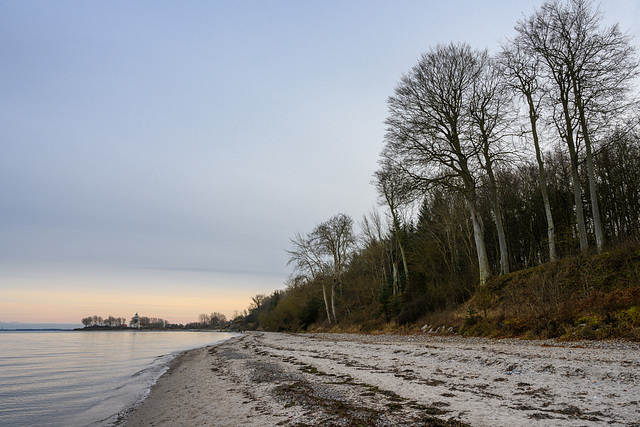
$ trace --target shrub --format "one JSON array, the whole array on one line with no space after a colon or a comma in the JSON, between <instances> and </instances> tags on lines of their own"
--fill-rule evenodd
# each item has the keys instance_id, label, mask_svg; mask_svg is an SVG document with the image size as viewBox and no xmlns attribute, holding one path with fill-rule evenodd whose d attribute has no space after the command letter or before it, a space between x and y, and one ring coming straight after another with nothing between
<instances>
[{"instance_id":1,"label":"shrub","mask_svg":"<svg viewBox=\"0 0 640 427\"><path fill-rule=\"evenodd\" d=\"M477 324L480 319L480 315L478 313L473 307L469 306L467 310L465 318L465 323L464 321L465 326L472 326L476 324Z\"/></svg>"}]
</instances>

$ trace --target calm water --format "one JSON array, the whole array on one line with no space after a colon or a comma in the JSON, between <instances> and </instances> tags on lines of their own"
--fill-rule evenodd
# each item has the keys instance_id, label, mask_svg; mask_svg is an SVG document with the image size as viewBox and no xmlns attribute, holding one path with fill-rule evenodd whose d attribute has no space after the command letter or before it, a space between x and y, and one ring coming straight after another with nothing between
<instances>
[{"instance_id":1,"label":"calm water","mask_svg":"<svg viewBox=\"0 0 640 427\"><path fill-rule=\"evenodd\" d=\"M214 332L141 332L135 331L103 332L78 332L66 331L44 332L12 332L2 331L0 335L0 426L6 427L21 426L91 426L109 425L117 414L143 398L147 393L149 388L166 369L169 361L180 351L206 346L230 338L233 334Z\"/></svg>"}]
</instances>

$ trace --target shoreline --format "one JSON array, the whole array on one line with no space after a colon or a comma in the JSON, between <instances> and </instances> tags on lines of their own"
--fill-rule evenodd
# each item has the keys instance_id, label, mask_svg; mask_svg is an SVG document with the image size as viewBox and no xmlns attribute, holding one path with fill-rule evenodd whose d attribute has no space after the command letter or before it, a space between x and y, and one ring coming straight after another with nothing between
<instances>
[{"instance_id":1,"label":"shoreline","mask_svg":"<svg viewBox=\"0 0 640 427\"><path fill-rule=\"evenodd\" d=\"M640 420L640 351L637 343L611 342L560 343L547 341L496 340L458 337L438 337L423 335L291 334L251 332L214 345L184 352L172 360L167 371L161 376L142 402L119 416L115 425L120 427L203 425L229 426L310 425L380 425L498 426L527 425L551 426L616 424L633 426Z\"/></svg>"},{"instance_id":2,"label":"shoreline","mask_svg":"<svg viewBox=\"0 0 640 427\"><path fill-rule=\"evenodd\" d=\"M164 366L164 370L147 389L146 393L140 400L133 402L121 411L103 420L98 422L98 425L109 427L115 427L123 425L128 419L132 417L135 412L139 410L142 405L146 403L148 399L160 381L171 381L168 377L175 371L180 369L183 364L190 365L190 354L217 346L240 336L240 334L235 332L224 332L234 336L223 339L212 344L208 344L204 346L179 351L171 353L171 357ZM220 331L202 330L191 330L188 332L218 332ZM143 331L146 332L157 332L155 331ZM156 400L155 396L152 400Z\"/></svg>"}]
</instances>

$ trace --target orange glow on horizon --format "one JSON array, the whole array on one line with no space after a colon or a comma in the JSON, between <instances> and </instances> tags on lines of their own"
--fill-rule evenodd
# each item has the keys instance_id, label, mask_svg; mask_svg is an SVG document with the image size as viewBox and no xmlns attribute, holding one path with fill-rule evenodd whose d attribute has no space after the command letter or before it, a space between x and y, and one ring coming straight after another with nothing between
<instances>
[{"instance_id":1,"label":"orange glow on horizon","mask_svg":"<svg viewBox=\"0 0 640 427\"><path fill-rule=\"evenodd\" d=\"M70 323L81 324L81 319L92 315L122 317L129 321L136 312L142 316L162 318L171 323L187 323L197 321L200 313L221 312L230 319L236 310L243 311L250 305L252 296L263 293L270 293L282 287L282 279L267 276L235 275L209 273L134 271L132 275L120 274L81 274L70 276L49 275L45 277L0 277L0 288L3 294L0 303L1 322L43 323Z\"/></svg>"}]
</instances>

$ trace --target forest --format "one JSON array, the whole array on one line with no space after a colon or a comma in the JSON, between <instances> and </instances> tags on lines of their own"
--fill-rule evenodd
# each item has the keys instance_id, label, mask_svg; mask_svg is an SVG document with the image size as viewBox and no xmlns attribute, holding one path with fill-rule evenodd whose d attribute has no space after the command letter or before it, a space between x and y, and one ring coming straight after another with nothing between
<instances>
[{"instance_id":1,"label":"forest","mask_svg":"<svg viewBox=\"0 0 640 427\"><path fill-rule=\"evenodd\" d=\"M339 213L306 232L295 233L287 250L292 271L284 290L254 297L247 311L233 320L247 328L283 331L323 329L362 331L420 328L483 334L563 336L567 334L640 337L640 120L637 51L629 35L616 25L603 25L603 12L590 0L548 1L516 23L514 34L506 38L497 52L474 48L466 43L439 44L420 55L416 65L402 75L387 102L386 130L373 183L379 196L378 205L356 223L349 215Z\"/></svg>"}]
</instances>

